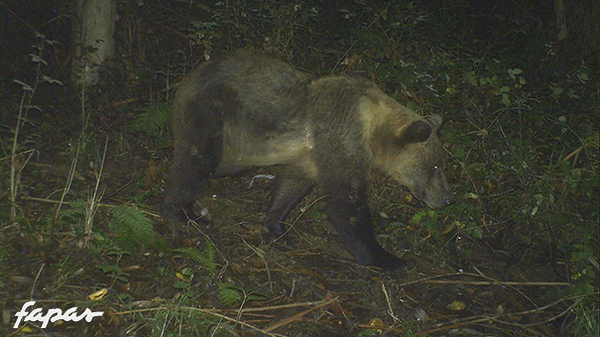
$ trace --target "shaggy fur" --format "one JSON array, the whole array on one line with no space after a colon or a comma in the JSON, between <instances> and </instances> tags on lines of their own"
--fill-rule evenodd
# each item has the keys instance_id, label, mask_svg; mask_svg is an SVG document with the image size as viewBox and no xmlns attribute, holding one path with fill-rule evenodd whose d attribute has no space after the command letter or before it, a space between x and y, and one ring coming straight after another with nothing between
<instances>
[{"instance_id":1,"label":"shaggy fur","mask_svg":"<svg viewBox=\"0 0 600 337\"><path fill-rule=\"evenodd\" d=\"M443 120L437 114L425 119L388 97L370 81L355 77L336 76L317 79L283 62L247 51L238 51L199 67L183 81L173 102L172 129L174 140L174 157L162 209L163 214L176 234L193 214L192 204L203 192L211 178L236 174L254 167L280 165L265 222L274 238L286 232L283 223L290 211L317 184L322 195L327 195L327 216L360 264L392 268L404 265L399 258L385 251L375 238L372 219L368 204L371 168L376 167L409 188L414 195L432 208L441 208L452 202L453 198L444 175L445 153L437 134Z\"/></svg>"}]
</instances>

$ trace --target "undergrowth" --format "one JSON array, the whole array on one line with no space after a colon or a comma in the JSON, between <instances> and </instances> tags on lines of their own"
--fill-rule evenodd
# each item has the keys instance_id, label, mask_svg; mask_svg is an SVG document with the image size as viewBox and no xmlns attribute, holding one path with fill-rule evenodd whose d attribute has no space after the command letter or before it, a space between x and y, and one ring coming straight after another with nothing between
<instances>
[{"instance_id":1,"label":"undergrowth","mask_svg":"<svg viewBox=\"0 0 600 337\"><path fill-rule=\"evenodd\" d=\"M416 256L425 250L435 252L434 260L444 267L458 269L456 260L467 260L482 247L508 255L512 263L525 266L540 262L552 265L569 287L544 293L549 301L564 301L563 311L557 314L564 335L598 336L599 189L598 64L574 56L557 66L557 47L539 26L545 22L517 6L493 7L497 15L485 16L479 9L447 0L428 8L432 1L371 3L359 0L333 6L310 2L289 4L272 1L233 1L206 5L194 2L174 2L158 7L142 2L121 4L124 24L130 23L138 35L120 37L132 55L127 59L129 84L138 88L140 69L150 68L150 85L163 85L153 92L168 93L146 105L120 108L118 114L130 116L126 127L114 130L104 112L90 111L85 90L76 94L80 103L71 115L69 149L67 175L40 187L33 182L47 180L30 167L39 152L31 138L36 124L44 123L43 105L36 103L40 84L62 85L41 71L48 67L46 49L55 44L39 34L28 63L33 64L34 81L13 80L23 91L3 139L3 176L9 194L0 206L3 237L34 233L41 243L60 235L76 237L78 246L88 246L99 255L119 258L99 268L115 282L129 283L128 273L119 266L122 257L157 245L152 207L160 195L167 161L169 112L167 106L172 77L180 78L198 62L240 47L259 50L282 58L317 75L366 72L387 94L422 114L441 113L447 121L441 132L449 155L448 173L457 197L456 204L439 211L418 208L399 199L397 188L378 191L375 208L384 210L389 223L380 236L391 243L408 242ZM196 264L174 271L171 265L159 267L162 277L174 277L177 307L163 306L143 317L155 336L169 331L176 335L209 333L218 337L237 334L238 323L195 309L211 295L224 307L241 308L249 302L268 298L252 285L218 280L229 266L218 260L215 245L208 240L204 246L171 250L165 245L156 249L188 258ZM117 161L117 155L128 157L142 137L149 160L135 162L136 168L149 166L143 174L134 171L117 189L109 183L117 174L105 170ZM418 330L417 323L406 323L406 337ZM362 329L361 336L381 335L374 329ZM0 261L9 255L7 246L0 247ZM7 271L0 268L0 287L6 278ZM163 13L178 13L177 17L164 20ZM123 189L130 193L123 197L117 193ZM494 22L482 26L485 17Z\"/></svg>"}]
</instances>

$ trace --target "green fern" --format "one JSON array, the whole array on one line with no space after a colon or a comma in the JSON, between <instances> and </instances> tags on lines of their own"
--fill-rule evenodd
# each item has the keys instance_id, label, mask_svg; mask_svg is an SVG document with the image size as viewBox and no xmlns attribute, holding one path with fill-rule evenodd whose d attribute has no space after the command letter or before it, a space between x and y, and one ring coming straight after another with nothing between
<instances>
[{"instance_id":1,"label":"green fern","mask_svg":"<svg viewBox=\"0 0 600 337\"><path fill-rule=\"evenodd\" d=\"M241 287L226 283L219 283L218 288L219 286L218 298L224 305L228 306L241 303L244 301L259 300L264 300L268 299L268 296L259 292L251 290L247 290Z\"/></svg>"},{"instance_id":2,"label":"green fern","mask_svg":"<svg viewBox=\"0 0 600 337\"><path fill-rule=\"evenodd\" d=\"M69 202L70 208L61 210L59 215L59 219L64 220L70 220L75 222L84 219L85 217L87 205L87 201L80 199Z\"/></svg>"},{"instance_id":3,"label":"green fern","mask_svg":"<svg viewBox=\"0 0 600 337\"><path fill-rule=\"evenodd\" d=\"M110 229L119 234L115 240L122 248L138 248L146 245L155 234L151 220L140 210L134 207L122 205L115 207L111 209L113 217L109 225Z\"/></svg>"},{"instance_id":4,"label":"green fern","mask_svg":"<svg viewBox=\"0 0 600 337\"><path fill-rule=\"evenodd\" d=\"M230 284L224 283L219 283L218 287L219 287L218 297L221 302L226 306L235 305L233 304L241 303L243 299L243 289L239 287Z\"/></svg>"},{"instance_id":5,"label":"green fern","mask_svg":"<svg viewBox=\"0 0 600 337\"><path fill-rule=\"evenodd\" d=\"M199 249L191 247L186 247L174 249L175 252L181 253L185 255L201 265L201 266L205 268L211 273L215 271L216 267L214 260L215 260L215 251L214 247L211 242L207 240L206 243L206 247L204 251L200 251Z\"/></svg>"},{"instance_id":6,"label":"green fern","mask_svg":"<svg viewBox=\"0 0 600 337\"><path fill-rule=\"evenodd\" d=\"M150 106L139 109L140 113L136 115L134 120L130 123L128 128L132 132L142 133L155 138L159 141L166 141L166 139L163 135L163 130L169 125L170 117L169 108L164 105L153 105L155 106Z\"/></svg>"}]
</instances>

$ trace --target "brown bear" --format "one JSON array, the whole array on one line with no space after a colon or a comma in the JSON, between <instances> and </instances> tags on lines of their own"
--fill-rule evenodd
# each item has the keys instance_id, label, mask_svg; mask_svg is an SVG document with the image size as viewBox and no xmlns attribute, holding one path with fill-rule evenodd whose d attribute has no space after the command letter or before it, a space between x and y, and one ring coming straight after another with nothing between
<instances>
[{"instance_id":1,"label":"brown bear","mask_svg":"<svg viewBox=\"0 0 600 337\"><path fill-rule=\"evenodd\" d=\"M292 208L318 184L320 194L326 195L328 220L332 223L359 264L395 268L404 265L402 260L386 251L376 240L371 213L368 205L371 168L378 168L411 190L415 197L432 208L442 208L454 201L444 174L445 152L437 133L442 123L440 115L424 118L388 97L372 81L352 76L337 76L316 78L281 61L242 49L202 65L184 79L174 98L172 109L172 132L174 139L174 157L162 206L162 214L171 225L175 235L181 232L189 217L194 217L192 206L211 178L233 175L255 167L279 165L280 169L275 181L265 222L273 238L285 233L284 221Z\"/></svg>"}]
</instances>

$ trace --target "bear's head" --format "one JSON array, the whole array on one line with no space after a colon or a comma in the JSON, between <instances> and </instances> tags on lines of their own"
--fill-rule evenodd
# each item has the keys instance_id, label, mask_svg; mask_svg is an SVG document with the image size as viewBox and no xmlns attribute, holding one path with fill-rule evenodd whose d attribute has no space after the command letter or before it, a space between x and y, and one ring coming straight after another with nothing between
<instances>
[{"instance_id":1,"label":"bear's head","mask_svg":"<svg viewBox=\"0 0 600 337\"><path fill-rule=\"evenodd\" d=\"M380 96L375 99L372 97L368 100L363 101L361 108L367 138L373 157L375 166L408 188L416 198L422 201L429 207L435 209L442 208L454 202L454 198L446 179L444 172L446 161L446 154L441 141L437 134L443 122L442 116L434 115L424 118L389 98L384 98Z\"/></svg>"},{"instance_id":2,"label":"bear's head","mask_svg":"<svg viewBox=\"0 0 600 337\"><path fill-rule=\"evenodd\" d=\"M425 203L429 207L434 209L443 208L455 201L446 179L444 171L446 162L446 153L439 138L437 133L443 122L442 117L438 115L433 115L426 119L414 121L398 131L392 145L396 150L395 160L389 163L386 171L399 182L410 189L414 196Z\"/></svg>"}]
</instances>

